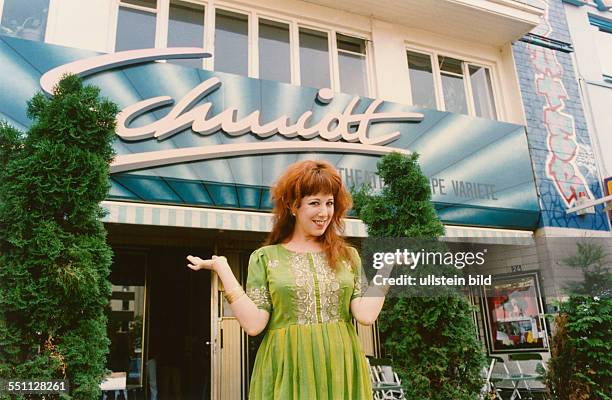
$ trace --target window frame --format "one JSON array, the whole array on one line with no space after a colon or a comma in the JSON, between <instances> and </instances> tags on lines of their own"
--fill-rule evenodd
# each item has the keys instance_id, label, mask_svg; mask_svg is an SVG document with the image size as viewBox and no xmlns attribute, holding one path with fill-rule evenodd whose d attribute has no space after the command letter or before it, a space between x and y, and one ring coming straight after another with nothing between
<instances>
[{"instance_id":1,"label":"window frame","mask_svg":"<svg viewBox=\"0 0 612 400\"><path fill-rule=\"evenodd\" d=\"M337 42L337 33L366 41L365 46L366 96L375 98L376 92L373 76L374 67L371 34L363 32L354 31L349 28L329 26L318 21L251 6L246 6L225 1L201 0L179 0L183 3L190 3L204 7L204 50L214 54L215 28L215 18L217 10L221 10L246 15L248 19L248 77L259 79L259 20L262 19L289 25L290 73L292 85L301 85L300 64L299 29L304 28L323 32L327 34L329 55L330 81L331 89L336 92L341 92L339 64ZM121 0L114 0L114 11L111 16L112 20L110 25L109 52L114 51L116 44L119 8L122 7L136 9L142 11L155 13L156 19L155 48L164 48L167 44L169 21L169 12L171 0L158 0L156 9L125 3ZM203 60L203 69L214 70L214 57Z\"/></svg>"},{"instance_id":2,"label":"window frame","mask_svg":"<svg viewBox=\"0 0 612 400\"><path fill-rule=\"evenodd\" d=\"M505 113L502 104L502 100L499 95L501 92L498 87L499 81L497 63L493 61L489 61L443 49L433 49L411 43L405 45L405 53L407 58L407 52L414 52L429 56L432 66L433 82L437 110L446 111L442 82L442 77L439 65L439 56L448 57L460 60L462 63L462 72L468 112L468 116L478 117L475 113L475 104L469 70L469 66L481 67L489 70L491 81L491 88L493 95L493 103L495 107L496 118L493 120L500 121L505 121ZM412 91L409 87L408 94L410 104L413 104ZM411 74L407 64L407 73Z\"/></svg>"}]
</instances>

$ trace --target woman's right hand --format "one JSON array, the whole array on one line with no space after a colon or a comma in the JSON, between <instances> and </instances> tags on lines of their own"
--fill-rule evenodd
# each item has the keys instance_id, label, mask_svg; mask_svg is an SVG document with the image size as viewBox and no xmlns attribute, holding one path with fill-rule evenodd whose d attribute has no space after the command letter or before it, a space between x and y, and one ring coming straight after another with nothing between
<instances>
[{"instance_id":1,"label":"woman's right hand","mask_svg":"<svg viewBox=\"0 0 612 400\"><path fill-rule=\"evenodd\" d=\"M190 255L186 259L191 263L187 266L195 271L202 269L206 269L211 270L217 272L222 268L226 266L229 268L226 257L222 256L218 257L218 256L213 255L211 259L202 259L199 257Z\"/></svg>"}]
</instances>

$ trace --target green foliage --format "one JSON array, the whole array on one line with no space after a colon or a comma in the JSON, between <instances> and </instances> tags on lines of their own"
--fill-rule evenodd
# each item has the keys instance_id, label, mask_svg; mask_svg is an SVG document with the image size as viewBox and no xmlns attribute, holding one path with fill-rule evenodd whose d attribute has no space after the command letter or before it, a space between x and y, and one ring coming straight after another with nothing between
<instances>
[{"instance_id":1,"label":"green foliage","mask_svg":"<svg viewBox=\"0 0 612 400\"><path fill-rule=\"evenodd\" d=\"M106 317L104 311L109 301L111 289L108 279L112 254L106 242L106 234L100 218L104 215L99 203L105 199L109 189L109 164L114 155L112 145L117 107L109 101L99 99L99 89L83 85L77 76L66 76L56 87L52 99L38 93L28 104L28 116L34 121L26 136L6 124L0 124L0 378L39 379L70 379L70 395L64 398L97 399L100 395L99 384L106 372L105 367L109 344L106 334Z\"/></svg>"},{"instance_id":2,"label":"green foliage","mask_svg":"<svg viewBox=\"0 0 612 400\"><path fill-rule=\"evenodd\" d=\"M610 286L611 274L606 262L606 255L601 245L589 242L578 243L577 254L565 260L566 264L582 270L585 281L568 286L571 294L568 300L560 304L559 314L555 318L555 332L551 345L551 357L546 380L549 391L553 393L558 400L611 399L612 387L612 359L610 355L612 348L612 298L610 298Z\"/></svg>"},{"instance_id":3,"label":"green foliage","mask_svg":"<svg viewBox=\"0 0 612 400\"><path fill-rule=\"evenodd\" d=\"M484 383L480 375L485 360L482 347L477 338L471 314L473 308L465 297L452 290L440 288L437 296L389 297L379 318L379 324L386 351L393 357L394 365L401 377L407 398L440 400L455 399L476 399ZM406 237L434 239L444 234L444 227L436 215L432 205L428 179L423 175L418 164L418 154L407 156L397 153L392 153L382 158L378 165L378 173L385 183L381 193L375 194L367 186L354 193L355 210L367 226L369 236L375 238L393 238Z\"/></svg>"},{"instance_id":4,"label":"green foliage","mask_svg":"<svg viewBox=\"0 0 612 400\"><path fill-rule=\"evenodd\" d=\"M398 153L391 153L381 159L378 165L378 174L384 180L385 184L380 195L373 195L368 186L362 186L361 190L353 194L354 208L361 220L366 223L370 237L414 237L435 238L444 234L444 227L437 217L431 202L431 194L428 179L422 174L417 161L418 157L416 153L406 157Z\"/></svg>"}]
</instances>

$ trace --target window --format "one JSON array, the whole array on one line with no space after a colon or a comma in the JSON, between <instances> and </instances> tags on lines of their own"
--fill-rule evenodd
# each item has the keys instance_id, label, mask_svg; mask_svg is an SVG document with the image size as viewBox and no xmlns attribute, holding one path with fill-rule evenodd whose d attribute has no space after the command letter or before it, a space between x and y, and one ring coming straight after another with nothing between
<instances>
[{"instance_id":1,"label":"window","mask_svg":"<svg viewBox=\"0 0 612 400\"><path fill-rule=\"evenodd\" d=\"M248 16L223 10L217 10L215 20L215 48L213 56L215 70L220 71L243 75L248 75Z\"/></svg>"},{"instance_id":2,"label":"window","mask_svg":"<svg viewBox=\"0 0 612 400\"><path fill-rule=\"evenodd\" d=\"M362 96L370 95L368 54L369 40L344 32L311 26L303 26L301 22L264 15L255 10L225 9L213 6L203 6L201 1L189 0L119 0L115 51L143 48L160 47L202 47L214 56L208 60L169 60L171 62L193 67L202 67L235 74L317 88L328 87L335 91Z\"/></svg>"},{"instance_id":3,"label":"window","mask_svg":"<svg viewBox=\"0 0 612 400\"><path fill-rule=\"evenodd\" d=\"M119 8L115 51L121 51L145 48L151 48L155 47L156 13L156 6L155 1L136 0L122 1Z\"/></svg>"},{"instance_id":4,"label":"window","mask_svg":"<svg viewBox=\"0 0 612 400\"><path fill-rule=\"evenodd\" d=\"M439 65L442 84L442 90L444 97L445 110L463 114L468 114L466 95L465 94L465 86L463 76L462 62L456 59L442 56L439 56Z\"/></svg>"},{"instance_id":5,"label":"window","mask_svg":"<svg viewBox=\"0 0 612 400\"><path fill-rule=\"evenodd\" d=\"M602 70L602 74L606 80L612 80L612 32L602 31L604 30L600 30L595 33L597 33L596 42Z\"/></svg>"},{"instance_id":6,"label":"window","mask_svg":"<svg viewBox=\"0 0 612 400\"><path fill-rule=\"evenodd\" d=\"M363 96L367 96L368 90L366 56L366 42L364 39L356 38L338 33L336 34L337 42L338 56L340 83L341 88L343 92Z\"/></svg>"},{"instance_id":7,"label":"window","mask_svg":"<svg viewBox=\"0 0 612 400\"><path fill-rule=\"evenodd\" d=\"M127 385L142 386L144 381L144 371L143 353L146 348L146 341L144 337L145 309L145 274L147 254L138 252L117 250L114 257L110 278L112 289L110 304L107 310L107 333L111 343L107 360L107 368L114 372L123 372L127 374Z\"/></svg>"},{"instance_id":8,"label":"window","mask_svg":"<svg viewBox=\"0 0 612 400\"><path fill-rule=\"evenodd\" d=\"M436 102L432 66L431 59L429 55L408 51L407 58L408 56L409 73L412 95L412 103L417 106L427 108L436 108Z\"/></svg>"},{"instance_id":9,"label":"window","mask_svg":"<svg viewBox=\"0 0 612 400\"><path fill-rule=\"evenodd\" d=\"M598 56L601 66L601 71L604 81L612 84L612 20L589 13L588 14L588 19L591 25L594 27L593 32L594 36L592 40L596 43Z\"/></svg>"},{"instance_id":10,"label":"window","mask_svg":"<svg viewBox=\"0 0 612 400\"><path fill-rule=\"evenodd\" d=\"M524 350L541 351L546 349L546 334L538 283L538 274L530 274L514 276L500 276L494 277L493 285L484 287L485 302L484 300L487 336L487 342L489 346L489 351L493 353L519 351Z\"/></svg>"},{"instance_id":11,"label":"window","mask_svg":"<svg viewBox=\"0 0 612 400\"><path fill-rule=\"evenodd\" d=\"M174 2L170 3L169 16L167 47L198 47L202 48L204 45L204 21L205 11L203 6L181 2ZM170 62L190 67L198 68L202 68L202 59L186 59L184 60L172 60Z\"/></svg>"},{"instance_id":12,"label":"window","mask_svg":"<svg viewBox=\"0 0 612 400\"><path fill-rule=\"evenodd\" d=\"M301 85L309 87L322 88L331 86L328 40L327 33L300 27L299 32Z\"/></svg>"},{"instance_id":13,"label":"window","mask_svg":"<svg viewBox=\"0 0 612 400\"><path fill-rule=\"evenodd\" d=\"M474 64L455 58L439 54L427 54L409 50L407 54L412 100L413 105L426 108L435 108L457 113L466 114L489 119L498 119L494 98L492 81L490 68Z\"/></svg>"},{"instance_id":14,"label":"window","mask_svg":"<svg viewBox=\"0 0 612 400\"><path fill-rule=\"evenodd\" d=\"M0 34L31 40L44 41L46 28L49 5L49 0L30 0L26 1L20 0L4 0L2 9L0 11L1 18L0 25Z\"/></svg>"},{"instance_id":15,"label":"window","mask_svg":"<svg viewBox=\"0 0 612 400\"><path fill-rule=\"evenodd\" d=\"M496 119L496 111L492 89L490 70L486 68L472 65L469 65L468 69L469 71L471 85L473 98L474 99L475 115L481 117L491 119Z\"/></svg>"},{"instance_id":16,"label":"window","mask_svg":"<svg viewBox=\"0 0 612 400\"><path fill-rule=\"evenodd\" d=\"M290 47L290 33L288 24L281 23L264 19L259 19L259 78L289 83L291 82Z\"/></svg>"}]
</instances>

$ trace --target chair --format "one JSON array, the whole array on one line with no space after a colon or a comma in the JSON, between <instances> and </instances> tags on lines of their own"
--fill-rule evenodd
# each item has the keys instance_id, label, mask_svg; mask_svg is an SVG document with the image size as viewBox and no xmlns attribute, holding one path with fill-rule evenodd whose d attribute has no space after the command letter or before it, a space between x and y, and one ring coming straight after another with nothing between
<instances>
[{"instance_id":1,"label":"chair","mask_svg":"<svg viewBox=\"0 0 612 400\"><path fill-rule=\"evenodd\" d=\"M532 396L532 388L528 382L541 381L546 370L546 366L540 353L513 353L508 356L509 361L513 361L518 374L513 374L516 378L516 385L511 400L514 400L514 392L517 392L518 398L522 398L518 392L518 386L523 383L528 392L529 396ZM524 369L526 367L525 362L534 363L535 361L535 367L533 368L533 372L525 372Z\"/></svg>"},{"instance_id":2,"label":"chair","mask_svg":"<svg viewBox=\"0 0 612 400\"><path fill-rule=\"evenodd\" d=\"M382 359L370 358L368 361L370 368L370 373L372 380L373 396L375 400L405 400L406 398L398 375L393 370L391 364L391 360L387 359Z\"/></svg>"},{"instance_id":3,"label":"chair","mask_svg":"<svg viewBox=\"0 0 612 400\"><path fill-rule=\"evenodd\" d=\"M528 382L533 381L542 380L543 374L537 371L538 367L546 370L541 354L537 353L514 353L508 355L508 360L514 363L516 371L511 372L510 369L504 359L500 357L491 357L491 362L489 370L487 371L485 388L488 384L489 392L494 391L497 399L503 400L500 389L496 385L502 382L510 382L512 386L511 396L509 400L522 399L519 389L520 384L523 383L528 392L529 396L532 397L532 389ZM538 366L534 373L525 373L524 370L525 365L522 366L521 363L527 361L536 361ZM495 366L502 366L502 372L494 370Z\"/></svg>"},{"instance_id":4,"label":"chair","mask_svg":"<svg viewBox=\"0 0 612 400\"><path fill-rule=\"evenodd\" d=\"M497 388L495 384L503 380L503 379L507 374L507 369L504 374L494 374L494 369L497 362L502 363L505 361L500 357L493 357L489 357L489 367L483 369L483 376L485 379L485 383L481 391L479 398L481 400L490 399L489 395L495 393L495 399L504 400L501 396L501 389Z\"/></svg>"}]
</instances>

